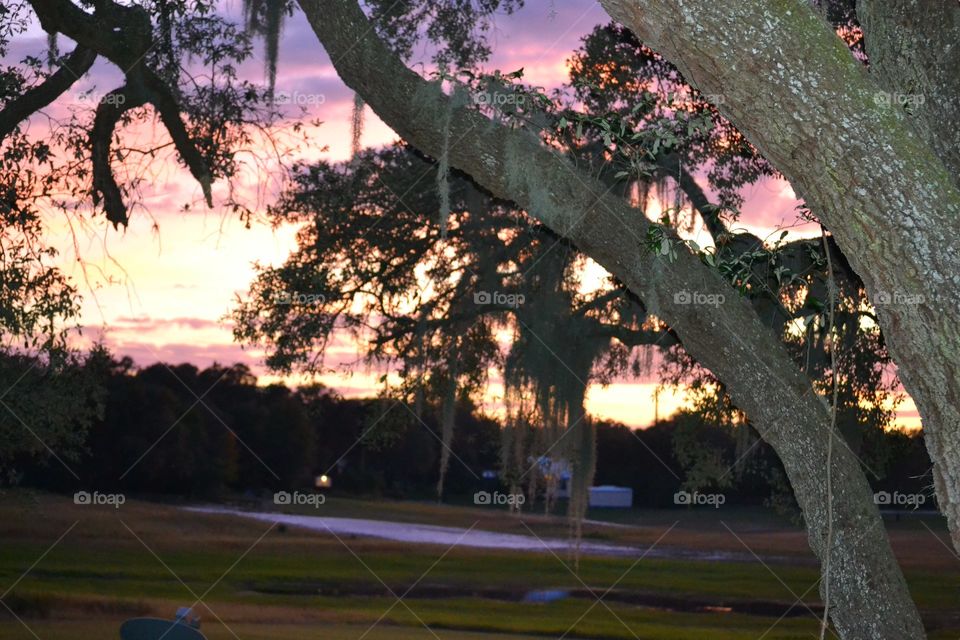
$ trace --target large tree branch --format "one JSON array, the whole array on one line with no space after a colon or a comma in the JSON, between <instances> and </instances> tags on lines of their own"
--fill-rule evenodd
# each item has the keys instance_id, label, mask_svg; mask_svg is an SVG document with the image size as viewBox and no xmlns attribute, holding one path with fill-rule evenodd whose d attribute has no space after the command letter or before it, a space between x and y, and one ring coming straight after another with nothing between
<instances>
[{"instance_id":1,"label":"large tree branch","mask_svg":"<svg viewBox=\"0 0 960 640\"><path fill-rule=\"evenodd\" d=\"M115 126L123 112L148 102L155 108L168 132L181 159L201 186L207 206L212 207L211 173L199 150L192 140L181 116L182 110L173 93L163 80L146 65L146 57L154 45L153 30L149 14L142 7L121 5L111 0L99 2L93 15L83 11L69 0L29 0L44 30L50 33L62 33L77 42L80 46L103 56L119 67L127 78L127 83L113 98L125 98L125 104L99 105L91 138L94 143L94 197L102 196L108 219L116 226L127 223L127 209L109 166L109 146Z\"/></svg>"},{"instance_id":2,"label":"large tree branch","mask_svg":"<svg viewBox=\"0 0 960 640\"><path fill-rule=\"evenodd\" d=\"M62 33L81 45L105 57L117 66L125 74L141 63L153 45L151 20L146 10L138 6L127 7L110 0L98 2L96 11L92 14L82 10L69 0L29 0L44 30L51 34Z\"/></svg>"},{"instance_id":3,"label":"large tree branch","mask_svg":"<svg viewBox=\"0 0 960 640\"><path fill-rule=\"evenodd\" d=\"M213 207L211 186L212 180L208 166L192 140L181 117L180 107L169 88L153 71L144 68L137 73L142 76L148 99L157 111L169 134L181 158L193 176L201 186L208 207Z\"/></svg>"},{"instance_id":4,"label":"large tree branch","mask_svg":"<svg viewBox=\"0 0 960 640\"><path fill-rule=\"evenodd\" d=\"M863 28L871 75L886 91L877 96L878 100L902 105L925 140L937 153L954 177L956 185L960 185L960 4L953 0L857 0L857 16Z\"/></svg>"},{"instance_id":5,"label":"large tree branch","mask_svg":"<svg viewBox=\"0 0 960 640\"><path fill-rule=\"evenodd\" d=\"M960 360L960 242L954 229L960 216L960 194L949 171L900 106L876 99L881 90L833 31L806 3L777 0L739 0L730 3L711 0L600 0L606 10L674 64L702 93L724 95L718 108L792 183L795 189L830 230L873 299L894 303L877 305L880 324L903 381L923 417L925 440L934 464L934 481L940 506L948 518L954 546L960 549L960 380L954 370Z\"/></svg>"},{"instance_id":6,"label":"large tree branch","mask_svg":"<svg viewBox=\"0 0 960 640\"><path fill-rule=\"evenodd\" d=\"M680 343L674 331L668 328L651 330L643 329L633 329L620 325L601 324L598 330L598 335L614 338L627 347L646 346L652 346L664 349Z\"/></svg>"},{"instance_id":7,"label":"large tree branch","mask_svg":"<svg viewBox=\"0 0 960 640\"><path fill-rule=\"evenodd\" d=\"M93 195L94 203L98 204L102 201L107 218L115 226L126 223L128 216L122 193L115 179L111 165L110 150L115 129L123 114L146 103L146 98L142 91L125 85L108 93L100 102L97 107L93 125L90 133Z\"/></svg>"},{"instance_id":8,"label":"large tree branch","mask_svg":"<svg viewBox=\"0 0 960 640\"><path fill-rule=\"evenodd\" d=\"M461 89L448 98L437 82L429 83L403 65L376 36L374 29L353 0L300 0L300 4L340 75L401 136L433 157L445 157L497 196L511 200L573 242L641 297L649 311L669 322L691 354L724 381L732 396L782 458L809 527L811 546L822 560L829 552L835 572L829 578L836 599L833 614L838 627L849 638L922 638L923 630L889 546L870 489L854 455L843 447L833 453L833 478L844 491L834 492L834 504L828 505L822 480L830 423L826 408L775 336L758 319L751 307L717 274L689 252L681 250L675 263L658 257L645 243L648 220L623 200L604 194L603 187L526 131L506 128L479 114ZM835 510L833 545L827 549L827 509ZM689 304L692 294L717 306Z\"/></svg>"},{"instance_id":9,"label":"large tree branch","mask_svg":"<svg viewBox=\"0 0 960 640\"><path fill-rule=\"evenodd\" d=\"M64 59L60 68L38 85L27 90L19 97L8 103L0 112L0 141L13 132L20 123L49 105L65 92L83 75L90 69L97 57L96 53L79 44L71 54Z\"/></svg>"}]
</instances>

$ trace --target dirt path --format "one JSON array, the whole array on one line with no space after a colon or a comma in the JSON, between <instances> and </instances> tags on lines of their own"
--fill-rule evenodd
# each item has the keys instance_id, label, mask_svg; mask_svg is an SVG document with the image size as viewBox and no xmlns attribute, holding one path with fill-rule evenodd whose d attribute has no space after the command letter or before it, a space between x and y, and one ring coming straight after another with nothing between
<instances>
[{"instance_id":1,"label":"dirt path","mask_svg":"<svg viewBox=\"0 0 960 640\"><path fill-rule=\"evenodd\" d=\"M507 533L501 533L478 529L352 518L313 516L269 512L247 511L217 506L184 507L193 512L230 515L267 522L274 522L340 536L361 536L415 544L439 545L445 547L461 546L465 547L564 554L571 549L572 540ZM591 555L715 561L758 562L757 558L751 554L726 551L709 551L662 547L649 548L601 543L585 540L580 545L581 554ZM783 561L787 559L767 557L763 561Z\"/></svg>"}]
</instances>

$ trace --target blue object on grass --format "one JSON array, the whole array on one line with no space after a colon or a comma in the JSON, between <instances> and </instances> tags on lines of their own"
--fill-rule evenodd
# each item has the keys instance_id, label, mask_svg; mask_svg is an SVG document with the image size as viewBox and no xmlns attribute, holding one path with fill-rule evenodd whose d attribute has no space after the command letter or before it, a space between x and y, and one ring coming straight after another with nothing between
<instances>
[{"instance_id":1,"label":"blue object on grass","mask_svg":"<svg viewBox=\"0 0 960 640\"><path fill-rule=\"evenodd\" d=\"M524 598L524 602L547 603L558 601L566 598L570 596L570 592L565 590L554 589L552 590L540 590L528 592Z\"/></svg>"}]
</instances>

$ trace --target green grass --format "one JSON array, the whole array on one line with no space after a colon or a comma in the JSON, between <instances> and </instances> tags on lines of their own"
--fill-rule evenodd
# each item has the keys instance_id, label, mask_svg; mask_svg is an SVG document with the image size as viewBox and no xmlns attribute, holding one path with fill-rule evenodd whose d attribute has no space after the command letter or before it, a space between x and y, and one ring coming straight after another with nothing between
<instances>
[{"instance_id":1,"label":"green grass","mask_svg":"<svg viewBox=\"0 0 960 640\"><path fill-rule=\"evenodd\" d=\"M756 638L772 627L766 638L809 638L818 624L812 615L778 621L772 616L664 611L615 601L599 604L591 597L573 598L545 605L467 596L465 589L496 589L518 593L537 588L582 588L584 583L600 594L613 585L619 591L696 598L718 604L735 600L793 602L802 592L810 606L818 603L816 566L805 564L728 563L616 558L583 558L576 576L567 558L543 554L458 549L445 554L445 548L349 538L341 540L292 528L283 533L265 523L236 518L183 512L174 508L130 501L121 509L78 507L62 497L15 492L0 496L0 593L15 584L4 600L41 639L114 637L122 619L145 614L169 617L178 605L191 604L198 595L240 638L358 638L375 620L383 619L367 638L435 638L422 624L439 631L442 640L479 637L471 631L513 637L526 635L604 638L702 638L706 640ZM960 574L956 566L934 570L920 565L906 572L918 604L943 620L956 613ZM393 505L384 511L375 503L366 505L362 516L450 523L477 510L421 505ZM399 594L418 581L421 586L454 590L449 598L428 598L413 590L399 605L383 583ZM205 634L212 640L234 636L200 605ZM34 638L11 616L0 624L0 638ZM338 508L341 515L357 510L364 505L346 501Z\"/></svg>"},{"instance_id":2,"label":"green grass","mask_svg":"<svg viewBox=\"0 0 960 640\"><path fill-rule=\"evenodd\" d=\"M632 561L616 558L582 558L577 576L572 571L572 564L565 556L457 549L449 553L431 569L444 549L355 541L317 540L307 556L298 554L296 540L287 551L283 534L273 533L231 570L214 593L228 599L245 590L295 590L296 585L336 586L365 585L380 579L390 585L410 585L428 570L429 582L463 587L574 588L586 585L604 590L617 582L620 589L676 594L738 598L793 599L781 580L798 593L816 581L818 574L814 566L773 565L776 576L758 563L715 563L668 560L643 560L631 568ZM90 546L86 538L65 539L19 584L24 588L35 588L54 593L75 593L78 589L98 595L112 595L122 583L126 594L141 596L172 596L185 592L164 565L197 590L226 571L242 552L235 545L171 549L168 541L137 533L161 557L162 563L129 534L127 540L116 540L113 549ZM22 541L4 545L0 552L0 579L13 581L24 568L24 560L43 553L42 543ZM939 576L940 586L959 585L954 576Z\"/></svg>"}]
</instances>

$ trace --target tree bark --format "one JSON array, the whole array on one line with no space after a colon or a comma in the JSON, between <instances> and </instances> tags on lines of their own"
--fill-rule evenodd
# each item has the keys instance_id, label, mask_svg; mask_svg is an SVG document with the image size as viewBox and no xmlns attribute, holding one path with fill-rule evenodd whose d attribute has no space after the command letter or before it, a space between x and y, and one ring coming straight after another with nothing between
<instances>
[{"instance_id":1,"label":"tree bark","mask_svg":"<svg viewBox=\"0 0 960 640\"><path fill-rule=\"evenodd\" d=\"M826 489L823 484L830 421L827 409L776 337L759 320L747 301L717 274L684 249L672 263L650 251L644 240L650 224L641 212L620 199L605 194L603 187L526 131L503 127L469 108L462 95L446 96L437 83L428 82L404 66L382 43L354 0L300 0L300 4L342 79L360 94L381 118L410 143L438 158L449 140L449 161L496 195L515 202L609 270L643 301L649 311L668 322L691 354L723 380L731 395L782 459L808 525L810 546L821 560L830 554L834 623L845 638L922 638L925 634L891 550L870 489L854 455L842 445L832 453L834 542L828 550ZM718 296L715 310L685 303L684 292Z\"/></svg>"},{"instance_id":2,"label":"tree bark","mask_svg":"<svg viewBox=\"0 0 960 640\"><path fill-rule=\"evenodd\" d=\"M933 462L934 484L940 508L947 516L954 546L960 551L960 379L955 372L960 360L960 239L953 229L960 214L960 195L949 171L902 108L884 97L884 92L831 29L806 3L777 0L600 0L607 12L675 64L702 93L724 96L717 107L791 182L796 190L829 229L876 304L879 322L902 380L922 416L926 446ZM938 95L931 98L953 101L956 95Z\"/></svg>"},{"instance_id":3,"label":"tree bark","mask_svg":"<svg viewBox=\"0 0 960 640\"><path fill-rule=\"evenodd\" d=\"M857 16L864 32L864 42L869 61L870 76L887 91L879 99L906 105L908 118L947 167L957 186L960 175L960 3L950 0L857 0Z\"/></svg>"}]
</instances>

